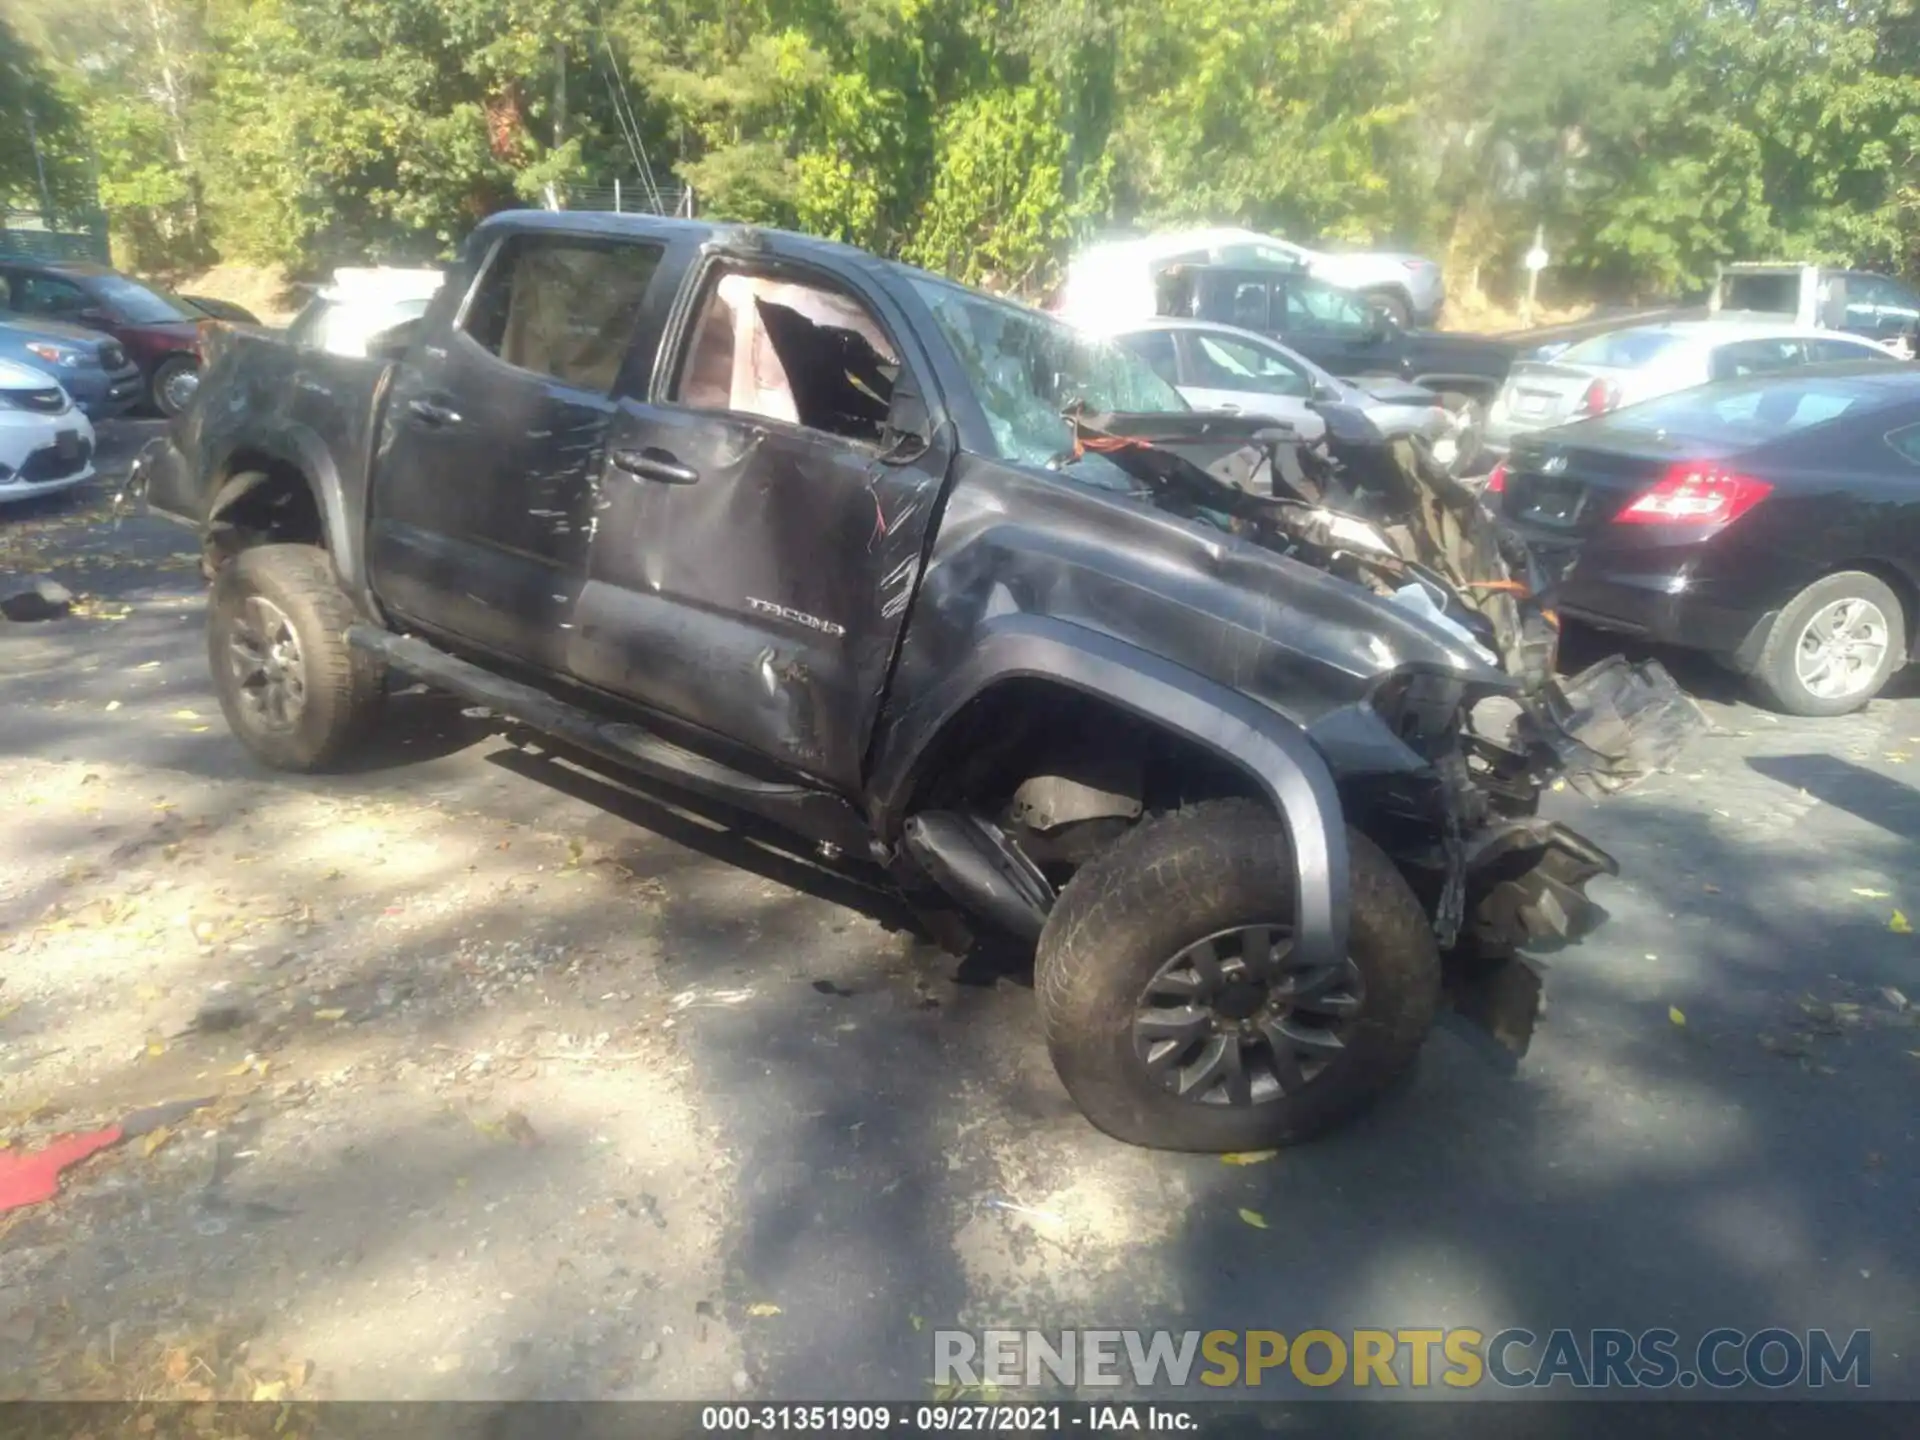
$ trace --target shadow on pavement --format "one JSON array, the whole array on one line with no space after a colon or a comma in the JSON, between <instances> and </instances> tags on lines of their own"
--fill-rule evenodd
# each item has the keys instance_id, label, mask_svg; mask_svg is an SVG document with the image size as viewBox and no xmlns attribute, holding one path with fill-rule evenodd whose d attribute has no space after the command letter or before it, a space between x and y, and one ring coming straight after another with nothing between
<instances>
[{"instance_id":1,"label":"shadow on pavement","mask_svg":"<svg viewBox=\"0 0 1920 1440\"><path fill-rule=\"evenodd\" d=\"M1920 793L1908 784L1830 754L1808 753L1804 754L1750 757L1747 763L1754 771L1789 787L1803 791L1826 804L1849 813L1907 841L1920 841Z\"/></svg>"}]
</instances>

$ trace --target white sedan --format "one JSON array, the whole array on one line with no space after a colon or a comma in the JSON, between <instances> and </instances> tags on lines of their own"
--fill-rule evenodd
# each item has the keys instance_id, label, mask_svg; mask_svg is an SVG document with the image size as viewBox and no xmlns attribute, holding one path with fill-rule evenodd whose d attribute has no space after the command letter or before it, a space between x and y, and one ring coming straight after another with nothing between
<instances>
[{"instance_id":1,"label":"white sedan","mask_svg":"<svg viewBox=\"0 0 1920 1440\"><path fill-rule=\"evenodd\" d=\"M1780 323L1719 320L1630 327L1583 340L1546 359L1516 362L1488 414L1484 442L1487 452L1504 457L1516 436L1589 418L1632 404L1714 381L1792 370L1805 365L1869 360L1900 364L1901 357L1885 346L1847 334Z\"/></svg>"},{"instance_id":2,"label":"white sedan","mask_svg":"<svg viewBox=\"0 0 1920 1440\"><path fill-rule=\"evenodd\" d=\"M41 372L0 360L0 504L69 489L94 477L95 432L89 420L58 383Z\"/></svg>"}]
</instances>

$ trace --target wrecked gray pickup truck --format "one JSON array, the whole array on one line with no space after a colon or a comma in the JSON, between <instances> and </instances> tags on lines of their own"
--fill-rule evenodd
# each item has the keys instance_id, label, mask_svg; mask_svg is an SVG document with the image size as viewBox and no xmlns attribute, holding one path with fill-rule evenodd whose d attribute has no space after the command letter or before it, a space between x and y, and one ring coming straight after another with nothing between
<instances>
[{"instance_id":1,"label":"wrecked gray pickup truck","mask_svg":"<svg viewBox=\"0 0 1920 1440\"><path fill-rule=\"evenodd\" d=\"M1695 718L1662 671L1612 662L1565 681L1552 678L1554 632L1520 551L1461 488L1405 441L1389 446L1359 413L1326 409L1327 433L1310 447L1264 421L1194 414L1142 361L1041 315L848 248L798 236L652 218L542 213L499 216L479 227L427 313L351 360L287 337L232 332L216 340L197 403L138 463L134 489L201 533L211 584L209 650L217 692L235 735L270 766L314 771L342 759L377 723L388 674L428 681L561 750L785 826L832 864L878 868L915 905L1033 945L1046 1035L1062 1081L1094 1124L1130 1142L1194 1150L1243 1150L1303 1139L1350 1116L1409 1066L1436 1016L1444 970L1582 929L1587 879L1616 868L1607 854L1535 810L1553 776L1607 791L1669 761Z\"/></svg>"}]
</instances>

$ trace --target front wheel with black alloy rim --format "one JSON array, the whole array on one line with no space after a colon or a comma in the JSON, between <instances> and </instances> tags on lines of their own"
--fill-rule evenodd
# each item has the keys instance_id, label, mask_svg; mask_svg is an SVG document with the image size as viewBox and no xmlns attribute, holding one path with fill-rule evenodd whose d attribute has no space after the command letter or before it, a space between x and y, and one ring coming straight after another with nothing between
<instances>
[{"instance_id":1,"label":"front wheel with black alloy rim","mask_svg":"<svg viewBox=\"0 0 1920 1440\"><path fill-rule=\"evenodd\" d=\"M1777 709L1799 716L1830 717L1855 711L1880 691L1907 659L1906 615L1901 600L1885 582L1866 572L1846 571L1824 577L1800 592L1775 618L1763 643L1752 677L1763 698Z\"/></svg>"},{"instance_id":2,"label":"front wheel with black alloy rim","mask_svg":"<svg viewBox=\"0 0 1920 1440\"><path fill-rule=\"evenodd\" d=\"M192 356L176 355L167 359L154 371L151 382L151 397L154 408L163 416L170 419L186 409L197 391L200 379L198 362Z\"/></svg>"},{"instance_id":3,"label":"front wheel with black alloy rim","mask_svg":"<svg viewBox=\"0 0 1920 1440\"><path fill-rule=\"evenodd\" d=\"M1353 1117L1410 1068L1433 1021L1439 997L1440 963L1428 918L1392 862L1364 836L1349 831L1352 912L1347 957L1331 966L1304 969L1294 957L1292 858L1285 823L1252 801L1210 802L1146 821L1077 873L1060 896L1040 940L1035 974L1052 1059L1071 1096L1094 1125L1123 1142L1203 1153L1251 1150L1305 1141Z\"/></svg>"},{"instance_id":4,"label":"front wheel with black alloy rim","mask_svg":"<svg viewBox=\"0 0 1920 1440\"><path fill-rule=\"evenodd\" d=\"M243 550L216 573L209 601L209 656L216 693L232 731L253 754L273 768L299 772L321 770L340 759L373 726L382 698L382 669L376 658L346 645L345 632L357 617L335 578L330 556L316 547L280 544Z\"/></svg>"}]
</instances>

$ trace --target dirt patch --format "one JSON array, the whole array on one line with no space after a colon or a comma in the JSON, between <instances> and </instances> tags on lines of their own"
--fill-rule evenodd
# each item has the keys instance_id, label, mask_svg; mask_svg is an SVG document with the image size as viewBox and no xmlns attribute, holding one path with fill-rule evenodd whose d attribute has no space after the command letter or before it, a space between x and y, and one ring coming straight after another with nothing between
<instances>
[{"instance_id":1,"label":"dirt patch","mask_svg":"<svg viewBox=\"0 0 1920 1440\"><path fill-rule=\"evenodd\" d=\"M729 1164L689 1087L670 998L658 984L648 896L618 864L568 837L415 801L388 803L240 778L209 783L140 767L40 761L9 765L0 804L20 819L0 839L0 1142L21 1154L55 1136L115 1123L144 1105L205 1096L208 1107L75 1166L52 1202L0 1215L0 1397L192 1397L461 1398L710 1396L730 1389L739 1349L718 1311Z\"/></svg>"}]
</instances>

